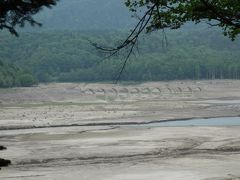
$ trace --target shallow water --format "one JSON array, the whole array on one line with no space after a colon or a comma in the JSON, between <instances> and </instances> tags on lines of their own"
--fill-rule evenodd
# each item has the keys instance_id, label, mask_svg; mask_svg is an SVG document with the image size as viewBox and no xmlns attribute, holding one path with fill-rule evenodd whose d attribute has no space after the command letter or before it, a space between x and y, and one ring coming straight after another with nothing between
<instances>
[{"instance_id":1,"label":"shallow water","mask_svg":"<svg viewBox=\"0 0 240 180\"><path fill-rule=\"evenodd\" d=\"M206 100L202 102L208 103L217 104L240 104L240 100Z\"/></svg>"},{"instance_id":2,"label":"shallow water","mask_svg":"<svg viewBox=\"0 0 240 180\"><path fill-rule=\"evenodd\" d=\"M181 120L162 122L154 123L145 125L143 126L154 127L162 127L160 126L166 127L183 126L240 126L240 117L224 117L222 118L218 118L200 119L195 119L185 120Z\"/></svg>"}]
</instances>

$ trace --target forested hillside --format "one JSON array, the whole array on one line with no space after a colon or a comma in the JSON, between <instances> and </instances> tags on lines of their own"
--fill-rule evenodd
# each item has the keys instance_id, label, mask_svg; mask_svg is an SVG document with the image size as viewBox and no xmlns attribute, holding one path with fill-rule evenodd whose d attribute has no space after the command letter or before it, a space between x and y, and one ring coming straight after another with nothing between
<instances>
[{"instance_id":1,"label":"forested hillside","mask_svg":"<svg viewBox=\"0 0 240 180\"><path fill-rule=\"evenodd\" d=\"M31 72L27 70L16 66L12 64L4 63L1 60L0 62L0 87L6 87L25 86L31 86L37 84L37 79L33 76Z\"/></svg>"},{"instance_id":2,"label":"forested hillside","mask_svg":"<svg viewBox=\"0 0 240 180\"><path fill-rule=\"evenodd\" d=\"M5 34L1 34L0 55L4 62L13 63L18 67L28 68L37 78L41 82L57 81L66 82L93 81L112 81L119 72L124 56L113 57L110 59L104 59L105 55L95 49L91 45L89 41L109 46L115 44L124 38L127 34L121 31L93 31L89 32L79 31L77 32L63 31L62 32L44 33L22 33L19 39ZM135 52L136 56L131 58L122 76L122 80L131 81L151 81L181 79L202 79L225 78L240 79L240 50L239 52L240 43L239 39L233 42L223 36L219 32L212 30L206 31L193 31L189 32L185 31L167 32L168 46L162 46L163 33L154 33L150 35L146 35L139 41L139 54Z\"/></svg>"},{"instance_id":3,"label":"forested hillside","mask_svg":"<svg viewBox=\"0 0 240 180\"><path fill-rule=\"evenodd\" d=\"M36 15L35 19L43 24L43 28L32 28L28 26L20 30L20 37L18 38L12 36L7 33L1 32L0 37L0 55L1 59L0 74L0 87L25 86L29 86L38 82L71 82L94 81L113 81L119 73L124 59L124 53L106 60L107 54L103 54L95 49L89 42L97 43L104 46L113 46L125 38L136 22L136 18L130 18L131 14L124 5L123 1L115 0L69 0L67 1L61 1L51 9L45 9L41 13ZM240 55L239 49L240 43L238 39L234 42L231 41L216 30L206 28L206 26L201 24L196 27L191 24L186 24L188 25L177 31L167 32L167 42L165 41L161 32L152 33L151 35L144 35L139 42L138 49L130 59L120 80L129 81L150 81L184 79L189 79L240 78L240 63L239 59Z\"/></svg>"}]
</instances>

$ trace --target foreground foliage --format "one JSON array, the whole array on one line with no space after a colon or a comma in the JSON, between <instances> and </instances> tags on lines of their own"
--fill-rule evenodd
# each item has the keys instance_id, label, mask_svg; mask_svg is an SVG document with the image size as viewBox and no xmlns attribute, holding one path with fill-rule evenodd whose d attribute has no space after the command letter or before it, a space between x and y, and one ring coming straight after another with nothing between
<instances>
[{"instance_id":1,"label":"foreground foliage","mask_svg":"<svg viewBox=\"0 0 240 180\"><path fill-rule=\"evenodd\" d=\"M50 7L53 5L55 5L57 0L7 0L1 0L0 3L0 30L2 29L6 29L11 33L17 36L18 36L16 29L17 26L23 27L24 26L26 22L32 25L32 26L37 25L41 25L40 23L35 21L32 16L36 14L40 11L41 11L43 7Z\"/></svg>"},{"instance_id":2,"label":"foreground foliage","mask_svg":"<svg viewBox=\"0 0 240 180\"><path fill-rule=\"evenodd\" d=\"M228 36L233 39L240 33L240 1L238 0L182 0L126 0L125 3L130 9L130 10L135 12L139 10L142 10L146 12L142 17L140 21L143 25L143 27L146 22L146 30L151 31L168 28L173 29L178 29L187 22L191 21L195 23L206 22L210 25L215 26L222 28L224 34ZM148 18L144 18L145 15Z\"/></svg>"},{"instance_id":3,"label":"foreground foliage","mask_svg":"<svg viewBox=\"0 0 240 180\"><path fill-rule=\"evenodd\" d=\"M7 166L11 164L11 161L9 160L4 159L0 158L0 171L2 166L3 167ZM5 150L6 150L6 147L0 145L0 151Z\"/></svg>"}]
</instances>

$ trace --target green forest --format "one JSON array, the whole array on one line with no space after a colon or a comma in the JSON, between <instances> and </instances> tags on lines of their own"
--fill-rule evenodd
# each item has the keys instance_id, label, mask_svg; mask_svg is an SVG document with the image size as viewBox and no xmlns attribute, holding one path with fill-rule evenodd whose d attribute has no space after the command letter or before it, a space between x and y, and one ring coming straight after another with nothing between
<instances>
[{"instance_id":1,"label":"green forest","mask_svg":"<svg viewBox=\"0 0 240 180\"><path fill-rule=\"evenodd\" d=\"M5 33L0 33L0 55L1 59L0 68L0 87L27 86L36 84L38 82L88 82L115 81L123 62L126 52L110 58L105 58L110 54L104 54L93 47L90 42L93 42L103 46L115 46L128 35L125 31L96 31L74 31L42 32L22 32L19 38L14 37ZM139 41L138 48L130 59L121 77L121 81L153 81L183 79L240 79L240 50L239 52L240 42L238 39L233 42L214 29L206 30L197 30L166 32L167 42L163 33L158 32L143 36Z\"/></svg>"},{"instance_id":2,"label":"green forest","mask_svg":"<svg viewBox=\"0 0 240 180\"><path fill-rule=\"evenodd\" d=\"M38 83L37 79L34 76L31 72L23 68L21 68L12 64L5 63L1 61L0 62L0 87L8 88L9 87L21 86L26 87L34 85Z\"/></svg>"}]
</instances>

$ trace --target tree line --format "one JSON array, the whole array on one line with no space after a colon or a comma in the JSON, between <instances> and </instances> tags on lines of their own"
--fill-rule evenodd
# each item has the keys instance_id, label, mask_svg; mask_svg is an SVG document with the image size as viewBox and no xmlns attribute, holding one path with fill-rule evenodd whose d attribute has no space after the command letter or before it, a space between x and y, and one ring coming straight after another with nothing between
<instances>
[{"instance_id":1,"label":"tree line","mask_svg":"<svg viewBox=\"0 0 240 180\"><path fill-rule=\"evenodd\" d=\"M35 84L37 81L42 82L85 82L108 81L114 81L124 60L124 54L107 58L108 54L104 54L93 47L90 42L92 42L107 46L113 46L127 35L125 31L95 31L87 32L81 31L77 32L65 31L61 32L29 33L22 33L18 39L5 34L1 35L0 53L3 63L0 73L0 81L2 87L20 86L25 84ZM138 53L135 49L135 56L131 57L121 77L121 81L154 81L165 80L188 79L240 79L240 62L239 60L240 54L239 50L240 42L237 38L235 42L233 42L223 36L216 30L206 30L200 27L199 30L181 30L173 32L167 32L166 36L160 32L142 36L138 45ZM28 83L18 79L27 79Z\"/></svg>"},{"instance_id":2,"label":"tree line","mask_svg":"<svg viewBox=\"0 0 240 180\"><path fill-rule=\"evenodd\" d=\"M5 63L1 61L0 62L0 87L6 88L11 87L21 86L26 87L34 85L38 83L37 79L33 76L31 72L25 69L21 68L18 67L12 64Z\"/></svg>"}]
</instances>

